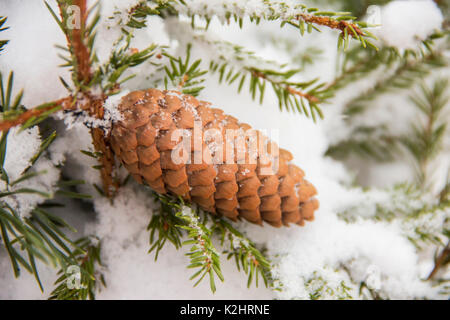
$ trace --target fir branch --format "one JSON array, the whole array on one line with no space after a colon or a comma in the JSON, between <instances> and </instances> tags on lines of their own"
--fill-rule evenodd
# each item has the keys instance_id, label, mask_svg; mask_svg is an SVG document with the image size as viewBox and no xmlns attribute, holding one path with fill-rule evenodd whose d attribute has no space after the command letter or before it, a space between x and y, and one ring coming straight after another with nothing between
<instances>
[{"instance_id":1,"label":"fir branch","mask_svg":"<svg viewBox=\"0 0 450 320\"><path fill-rule=\"evenodd\" d=\"M5 24L7 20L7 17L3 16L0 16L0 32L4 31L8 29L10 28L8 27L4 27ZM0 40L0 54L4 49L4 48L9 41L10 40Z\"/></svg>"},{"instance_id":2,"label":"fir branch","mask_svg":"<svg viewBox=\"0 0 450 320\"><path fill-rule=\"evenodd\" d=\"M219 73L219 83L223 82L230 85L238 81L238 92L240 92L247 81L252 99L256 99L259 94L259 102L262 103L264 98L265 90L267 83L271 86L278 99L280 110L286 109L288 111L298 112L316 120L317 115L321 118L324 116L318 104L326 102L329 96L329 92L323 88L324 83L317 83L317 79L307 82L292 81L291 78L297 74L300 70L296 69L290 69L286 70L285 65L280 65L276 62L264 60L258 57L252 52L246 50L242 47L225 41L213 41L201 36L196 36L195 39L210 45L213 51L220 53L219 58L222 62L211 61L210 66L210 71Z\"/></svg>"},{"instance_id":3,"label":"fir branch","mask_svg":"<svg viewBox=\"0 0 450 320\"><path fill-rule=\"evenodd\" d=\"M227 259L234 258L238 271L243 270L248 276L247 286L251 285L253 280L258 287L258 280L260 275L266 286L272 287L271 267L270 263L251 241L229 223L222 218L212 217L205 212L202 221L193 209L185 204L183 199L154 193L156 201L160 203L160 209L159 214L154 214L147 228L150 232L150 252L155 251L155 260L165 244L170 241L178 250L182 245L192 245L191 250L187 255L191 258L191 262L188 268L195 268L199 269L190 279L197 279L196 286L205 276L209 275L211 290L215 292L215 279L216 275L222 282L224 280L220 269L220 261L219 254L212 243L212 237L214 233L219 236L221 245L225 247L223 253L227 255ZM181 240L186 235L191 239L186 241Z\"/></svg>"},{"instance_id":4,"label":"fir branch","mask_svg":"<svg viewBox=\"0 0 450 320\"><path fill-rule=\"evenodd\" d=\"M69 97L52 102L43 104L28 110L23 107L21 103L23 96L23 89L16 95L14 99L12 97L14 77L14 73L10 72L7 82L6 87L4 85L3 76L0 71L0 108L1 112L0 131L6 132L11 128L15 126L21 125L23 130L33 126L42 121L52 114L62 109L66 109L70 108L72 99Z\"/></svg>"},{"instance_id":5,"label":"fir branch","mask_svg":"<svg viewBox=\"0 0 450 320\"><path fill-rule=\"evenodd\" d=\"M177 0L162 0L150 1L144 0L139 3L128 10L128 21L125 21L125 25L128 27L138 29L146 27L147 25L146 21L148 16L158 15L159 16L164 16L166 11L169 11L172 15L175 14L175 10L173 4Z\"/></svg>"},{"instance_id":6,"label":"fir branch","mask_svg":"<svg viewBox=\"0 0 450 320\"><path fill-rule=\"evenodd\" d=\"M34 209L29 218L23 218L12 208L3 201L0 210L0 218L1 238L10 258L15 277L19 277L21 266L34 275L41 289L43 289L39 276L35 261L38 259L46 263L50 263L54 266L65 266L72 263L70 247L76 247L76 244L72 243L64 233L64 229L67 228L74 231L71 227L60 218L49 213L41 207ZM21 254L23 250L26 255Z\"/></svg>"},{"instance_id":7,"label":"fir branch","mask_svg":"<svg viewBox=\"0 0 450 320\"><path fill-rule=\"evenodd\" d=\"M427 280L431 280L438 272L441 269L447 265L450 261L449 256L450 258L450 242L448 242L441 252L436 258L435 261L435 265L427 278Z\"/></svg>"},{"instance_id":8,"label":"fir branch","mask_svg":"<svg viewBox=\"0 0 450 320\"><path fill-rule=\"evenodd\" d=\"M99 20L99 14L98 9L95 13L96 4L88 10L86 0L58 0L59 11L60 19L46 2L47 7L66 37L67 41L67 49L70 53L70 57L67 61L67 66L71 67L72 75L72 80L75 86L72 95L82 103L76 104L78 108L99 119L104 119L104 114L103 102L106 98L105 92L97 93L93 92L92 87L100 81L99 77L95 77L94 71L92 65L96 58L93 48L96 34L95 27ZM100 128L95 127L91 129L92 141L96 151L102 155L99 160L100 164L100 171L103 187L103 193L108 197L113 197L119 186L118 181L114 176L114 156L104 131ZM79 28L69 28L68 19L69 19L68 10L69 5L77 5L80 11L80 24ZM90 23L88 21L89 15L95 12Z\"/></svg>"},{"instance_id":9,"label":"fir branch","mask_svg":"<svg viewBox=\"0 0 450 320\"><path fill-rule=\"evenodd\" d=\"M386 92L391 92L395 90L403 90L411 87L418 79L422 79L431 72L433 68L439 68L448 65L442 52L430 52L421 57L414 56L406 57L402 60L400 64L392 73L390 77L378 80L376 84L373 87L362 94L354 98L346 104L344 114L348 117L349 121L354 115L360 114L366 110L367 104Z\"/></svg>"},{"instance_id":10,"label":"fir branch","mask_svg":"<svg viewBox=\"0 0 450 320\"><path fill-rule=\"evenodd\" d=\"M397 185L391 189L384 190L384 196L377 200L371 199L370 189L365 191L368 198L364 200L366 203L360 203L338 214L338 216L348 222L355 222L359 219L371 219L375 221L397 222L402 230L403 236L409 240L417 249L422 249L424 245L429 245L429 244L442 246L448 240L449 232L446 226L450 204L448 200L444 201L440 200L432 202L426 197L420 187L414 184L405 184ZM368 216L366 213L360 216L358 206L361 206L366 212L370 208L373 214Z\"/></svg>"},{"instance_id":11,"label":"fir branch","mask_svg":"<svg viewBox=\"0 0 450 320\"><path fill-rule=\"evenodd\" d=\"M55 282L56 287L50 295L49 300L94 300L96 291L102 286L106 287L105 279L103 275L99 270L103 265L101 259L101 243L98 238L84 237L74 242L77 247L72 253L72 258L76 264L71 265L58 271L59 277Z\"/></svg>"},{"instance_id":12,"label":"fir branch","mask_svg":"<svg viewBox=\"0 0 450 320\"><path fill-rule=\"evenodd\" d=\"M97 68L97 69L94 73L92 83L101 85L106 95L111 95L117 93L119 90L120 85L134 77L134 74L129 75L121 80L122 75L131 68L138 66L146 62L156 55L159 56L155 50L159 49L162 51L164 47L153 44L140 51L134 48L130 48L130 44L132 37L130 33L121 37L117 42L112 52L108 61L103 65Z\"/></svg>"},{"instance_id":13,"label":"fir branch","mask_svg":"<svg viewBox=\"0 0 450 320\"><path fill-rule=\"evenodd\" d=\"M287 24L292 26L299 30L302 35L306 32L310 33L313 30L321 31L316 26L323 26L340 32L339 41L339 46L343 45L346 49L350 38L358 39L363 47L369 46L375 48L377 47L367 39L370 38L377 38L365 28L370 27L367 23L360 21L355 21L356 17L351 16L351 12L341 12L321 11L316 8L308 8L302 4L291 5L282 1L276 1L260 0L256 7L246 5L243 1L228 1L218 8L205 1L199 0L194 1L186 0L158 0L154 1L143 1L128 10L129 19L126 23L127 26L135 28L141 28L146 25L145 21L147 16L154 15L159 15L163 17L167 15L186 15L191 18L191 24L194 29L196 17L203 18L206 22L206 28L214 16L224 23L230 23L232 17L242 29L244 19L248 17L250 21L259 24L260 20L275 21L279 21L282 27Z\"/></svg>"},{"instance_id":14,"label":"fir branch","mask_svg":"<svg viewBox=\"0 0 450 320\"><path fill-rule=\"evenodd\" d=\"M221 21L229 23L232 17L242 29L244 18L248 17L250 21L258 23L262 20L273 21L281 21L281 27L287 24L294 27L299 30L302 35L306 32L310 33L313 30L321 31L316 26L323 26L340 32L339 41L339 48L342 44L346 49L350 38L358 39L363 47L377 47L367 39L376 37L364 28L370 27L367 23L355 20L356 18L352 16L350 12L342 12L322 11L317 8L309 8L302 4L291 5L282 1L273 1L261 0L256 7L246 5L245 2L235 1L230 1L224 4L224 8L220 8L224 13L218 12L217 8L209 5L207 1L186 1L175 1L173 6L179 13L188 15L192 20L192 25L195 26L194 20L196 16L204 18L207 22L207 27L212 17L217 16Z\"/></svg>"},{"instance_id":15,"label":"fir branch","mask_svg":"<svg viewBox=\"0 0 450 320\"><path fill-rule=\"evenodd\" d=\"M261 276L266 287L273 287L273 280L271 276L271 267L270 263L267 259L256 247L254 243L247 238L240 232L236 229L228 222L221 218L212 217L212 231L218 233L220 237L222 246L224 246L227 241L230 249L224 249L223 253L227 255L227 260L234 258L238 271L243 270L248 276L247 286L250 287L253 279L257 288L259 276Z\"/></svg>"},{"instance_id":16,"label":"fir branch","mask_svg":"<svg viewBox=\"0 0 450 320\"><path fill-rule=\"evenodd\" d=\"M435 40L443 38L445 34L441 32L435 32L426 39L422 41L420 45L415 49L408 49L401 53L396 47L383 47L378 51L367 51L357 46L345 53L340 74L330 83L326 87L336 91L345 87L362 78L367 76L372 72L382 67L387 70L397 63L407 62L409 60L410 65L414 63L414 59L418 62L422 60L427 63L427 56L434 55L438 63L437 67L445 65L442 55L442 51L435 47ZM433 62L431 58L430 62L433 67Z\"/></svg>"},{"instance_id":17,"label":"fir branch","mask_svg":"<svg viewBox=\"0 0 450 320\"><path fill-rule=\"evenodd\" d=\"M164 79L164 83L166 90L173 87L185 94L196 96L205 88L201 84L206 80L202 78L208 71L200 69L201 59L196 60L190 64L191 49L192 45L188 43L186 50L186 56L184 62L181 56L176 58L165 52L163 52L163 56L169 58L169 66L164 66L164 70L166 75ZM171 85L169 87L169 80Z\"/></svg>"},{"instance_id":18,"label":"fir branch","mask_svg":"<svg viewBox=\"0 0 450 320\"><path fill-rule=\"evenodd\" d=\"M384 47L377 51L370 51L364 50L360 47L356 47L345 53L344 60L340 74L331 82L326 87L336 91L345 87L352 83L365 77L378 68L382 66L387 68L393 64L394 62L399 60L400 56L396 49Z\"/></svg>"},{"instance_id":19,"label":"fir branch","mask_svg":"<svg viewBox=\"0 0 450 320\"><path fill-rule=\"evenodd\" d=\"M362 158L373 159L380 162L392 161L399 152L399 148L398 148L400 137L387 134L387 130L385 126L375 127L359 126L353 130L351 137L336 144L329 146L325 154L327 156L342 160L347 158L351 155L356 155Z\"/></svg>"},{"instance_id":20,"label":"fir branch","mask_svg":"<svg viewBox=\"0 0 450 320\"><path fill-rule=\"evenodd\" d=\"M71 241L67 235L67 231L76 232L76 230L69 225L62 219L46 210L48 203L44 202L33 209L29 215L23 215L9 204L10 199L21 193L33 193L39 195L43 198L53 198L52 193L31 188L24 188L19 185L41 174L45 174L44 170L39 172L29 170L41 155L50 145L54 135L44 140L37 152L30 160L30 166L23 171L20 177L13 181L9 181L8 174L3 166L6 154L6 131L3 136L0 152L1 156L0 170L2 174L2 179L6 185L6 190L0 194L0 219L1 239L10 258L15 277L19 276L22 268L33 274L42 291L43 288L36 265L36 259L57 267L64 267L73 263L72 250L79 250L77 244ZM72 197L80 195L61 190L53 194Z\"/></svg>"},{"instance_id":21,"label":"fir branch","mask_svg":"<svg viewBox=\"0 0 450 320\"><path fill-rule=\"evenodd\" d=\"M75 257L79 254L86 254L84 248L80 246L81 242L70 240L67 234L68 231L75 232L77 231L59 217L46 210L46 208L54 206L54 204L44 202L32 210L30 216L23 216L15 209L10 206L6 201L0 201L0 219L1 239L6 249L11 261L15 277L20 277L21 267L33 274L41 290L44 291L36 265L36 260L40 260L55 267L65 269L69 266L77 263ZM21 182L34 177L36 175L24 173L16 182L8 183L8 188L12 187L16 183ZM73 198L80 198L81 195L74 192L70 192L59 190L55 194ZM20 189L3 196L11 196L23 189ZM37 190L30 189L26 191L37 193L43 195ZM1 171L5 172L3 166ZM70 184L74 184L71 180ZM78 184L83 182L75 182Z\"/></svg>"},{"instance_id":22,"label":"fir branch","mask_svg":"<svg viewBox=\"0 0 450 320\"><path fill-rule=\"evenodd\" d=\"M198 269L191 277L190 280L196 279L194 286L196 286L207 276L209 277L211 290L214 294L216 290L215 279L217 276L222 282L224 279L220 269L220 263L219 254L212 243L211 235L212 231L200 221L199 217L193 209L185 205L183 199L154 193L157 201L161 203L161 217L153 218L148 227L150 231L150 243L151 247L149 252L156 250L155 260L167 239L171 242L178 248L182 245L191 245L190 251L186 254L190 259L190 263L187 268ZM184 231L191 240L181 241L180 237L182 233L179 231ZM154 238L155 232L158 232L158 240ZM165 218L169 215L173 215L169 219Z\"/></svg>"},{"instance_id":23,"label":"fir branch","mask_svg":"<svg viewBox=\"0 0 450 320\"><path fill-rule=\"evenodd\" d=\"M309 298L312 300L326 300L332 298L340 300L350 300L354 299L351 292L351 288L352 284L342 280L337 283L328 280L325 273L329 272L338 273L343 271L341 270L337 270L329 271L329 267L325 266L324 271L314 271L309 278L304 280L304 285L309 294Z\"/></svg>"},{"instance_id":24,"label":"fir branch","mask_svg":"<svg viewBox=\"0 0 450 320\"><path fill-rule=\"evenodd\" d=\"M427 173L429 164L437 155L442 148L442 141L446 133L447 127L447 122L442 120L442 114L450 99L448 93L449 83L448 79L437 79L431 88L421 84L421 96L416 95L410 96L411 100L419 111L426 117L425 122L418 121L411 124L412 132L402 138L401 141L406 148L415 160L417 172L417 183L423 187L428 184Z\"/></svg>"},{"instance_id":25,"label":"fir branch","mask_svg":"<svg viewBox=\"0 0 450 320\"><path fill-rule=\"evenodd\" d=\"M382 94L396 90L402 90L410 87L427 75L435 68L441 68L448 64L441 48L434 48L434 40L444 37L443 33L435 33L423 41L417 50L406 50L402 55L396 48L384 47L378 52L371 52L355 48L347 53L341 74L326 87L335 92L366 76L377 69L382 68L386 70L396 65L396 70L387 78L379 79L373 88L354 98L345 105L344 114L348 123L356 122L355 116L362 114L370 106L370 102ZM399 146L404 145L406 137L390 134L387 125L383 124L376 127L355 126L349 138L329 147L326 154L342 160L353 154L378 161L390 161L400 154Z\"/></svg>"},{"instance_id":26,"label":"fir branch","mask_svg":"<svg viewBox=\"0 0 450 320\"><path fill-rule=\"evenodd\" d=\"M155 198L160 204L159 214L153 214L152 218L147 228L150 233L149 241L150 247L148 253L155 251L155 262L159 255L159 253L165 245L167 241L171 242L175 247L177 249L181 248L182 244L181 237L183 236L183 232L177 227L182 221L173 212L174 208L179 209L173 202L164 197L160 197L155 194ZM156 232L158 232L158 238L156 238Z\"/></svg>"},{"instance_id":27,"label":"fir branch","mask_svg":"<svg viewBox=\"0 0 450 320\"><path fill-rule=\"evenodd\" d=\"M93 52L92 47L95 36L94 28L96 23L98 22L98 13L94 20L93 25L87 25L88 13L87 3L86 0L57 0L60 18L57 15L46 1L45 3L47 7L66 37L68 46L67 47L70 57L67 61L67 66L72 66L72 79L76 87L81 91L86 91L92 78L92 71L91 69L93 56L90 54ZM80 15L79 19L80 25L70 28L70 26L68 7L72 5L78 6Z\"/></svg>"}]
</instances>

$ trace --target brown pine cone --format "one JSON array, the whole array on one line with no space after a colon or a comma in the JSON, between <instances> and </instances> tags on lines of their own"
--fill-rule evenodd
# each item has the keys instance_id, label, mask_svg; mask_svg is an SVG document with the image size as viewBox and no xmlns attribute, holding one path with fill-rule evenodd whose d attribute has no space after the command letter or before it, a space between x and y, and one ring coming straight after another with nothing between
<instances>
[{"instance_id":1,"label":"brown pine cone","mask_svg":"<svg viewBox=\"0 0 450 320\"><path fill-rule=\"evenodd\" d=\"M182 197L197 204L206 211L222 215L234 220L241 217L253 223L261 224L265 221L273 226L278 227L292 223L304 226L304 220L314 220L314 212L319 206L318 200L312 197L317 193L315 187L303 178L305 172L290 162L293 158L290 152L280 149L276 145L250 126L216 108L210 108L208 102L200 101L189 95L183 95L175 91L162 91L155 89L135 91L123 97L119 106L123 119L114 124L111 133L111 145L114 152L137 182L146 184L160 194L170 193ZM229 132L239 132L240 140L227 139ZM181 142L184 137L194 137L186 143ZM256 132L254 136L244 134Z\"/></svg>"}]
</instances>

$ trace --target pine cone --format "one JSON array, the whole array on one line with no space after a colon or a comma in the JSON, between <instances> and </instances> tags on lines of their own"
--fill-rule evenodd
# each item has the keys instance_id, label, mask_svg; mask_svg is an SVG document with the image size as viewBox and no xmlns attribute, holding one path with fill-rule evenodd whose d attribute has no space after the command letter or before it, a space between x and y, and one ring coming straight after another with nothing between
<instances>
[{"instance_id":1,"label":"pine cone","mask_svg":"<svg viewBox=\"0 0 450 320\"><path fill-rule=\"evenodd\" d=\"M111 144L113 151L137 182L146 184L160 194L171 193L197 204L206 211L222 215L236 221L240 216L253 223L261 224L265 221L273 226L278 227L292 223L304 226L304 220L310 221L314 219L314 212L319 206L318 200L312 197L317 193L315 187L303 178L305 172L290 162L293 158L289 151L282 149L278 149L276 145L250 126L216 108L210 108L208 102L200 101L189 95L183 95L175 91L162 91L154 89L131 92L122 98L119 108L124 118L114 124L111 133ZM246 137L244 145L246 150L238 149L237 144L226 139L228 129L235 129L242 133L257 132L257 147L255 153L248 147L251 142L254 147L255 140ZM174 132L182 128L185 136L194 136L187 145L180 142L183 137L177 138ZM207 133L214 132L208 129L217 129L219 136L214 139L206 138ZM181 158L190 160L180 162L172 157L173 152L178 153ZM194 137L195 130L201 131L199 137ZM273 169L278 162L278 171ZM218 147L223 149L218 153Z\"/></svg>"}]
</instances>

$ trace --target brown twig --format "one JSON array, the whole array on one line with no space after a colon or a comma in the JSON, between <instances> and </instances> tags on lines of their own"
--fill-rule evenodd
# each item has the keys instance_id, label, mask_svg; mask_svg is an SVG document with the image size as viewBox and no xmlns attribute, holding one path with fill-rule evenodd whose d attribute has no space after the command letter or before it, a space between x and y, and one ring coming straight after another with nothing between
<instances>
[{"instance_id":1,"label":"brown twig","mask_svg":"<svg viewBox=\"0 0 450 320\"><path fill-rule=\"evenodd\" d=\"M318 98L312 95L303 92L293 88L289 86L287 86L285 87L288 92L292 94L297 95L306 99L312 103L319 103L320 101Z\"/></svg>"},{"instance_id":2,"label":"brown twig","mask_svg":"<svg viewBox=\"0 0 450 320\"><path fill-rule=\"evenodd\" d=\"M30 119L34 117L38 117L43 114L53 109L60 107L63 109L69 109L72 104L72 97L68 97L52 102L45 104L41 107L30 109L18 115L12 119L6 119L0 122L0 131L5 131L10 129L13 127L23 124Z\"/></svg>"},{"instance_id":3,"label":"brown twig","mask_svg":"<svg viewBox=\"0 0 450 320\"><path fill-rule=\"evenodd\" d=\"M73 5L79 6L80 12L80 28L68 29L65 30L69 49L74 58L74 68L76 75L76 79L82 84L80 93L83 97L83 103L75 103L74 98L70 96L26 111L14 118L10 119L6 119L0 122L0 131L7 130L15 126L22 124L31 119L60 106L63 110L74 109L78 108L99 119L103 119L104 115L103 103L106 98L105 93L98 96L93 95L87 87L92 78L90 50L86 44L87 42L85 30L87 17L88 16L86 0L74 0ZM92 128L91 133L95 150L100 154L99 161L104 193L108 197L112 197L119 186L118 180L113 178L114 162L114 157L108 139L101 128ZM66 24L66 19L65 10L67 9L63 2L58 2L61 17L64 25ZM78 97L77 101L81 100Z\"/></svg>"},{"instance_id":4,"label":"brown twig","mask_svg":"<svg viewBox=\"0 0 450 320\"><path fill-rule=\"evenodd\" d=\"M427 278L427 280L431 280L437 273L444 264L450 254L450 240L435 261L435 265L433 269Z\"/></svg>"},{"instance_id":5,"label":"brown twig","mask_svg":"<svg viewBox=\"0 0 450 320\"><path fill-rule=\"evenodd\" d=\"M91 64L92 62L89 47L86 45L87 41L85 32L87 17L88 17L86 0L74 0L73 5L79 6L80 12L80 29L67 30L66 35L68 46L72 53L75 59L74 63L76 67L75 69L77 80L87 88L89 83L92 78ZM112 197L119 186L117 179L113 179L114 161L114 157L109 142L102 129L98 128L92 128L91 133L95 150L100 154L99 161L101 165L100 171L102 179L104 193L108 197ZM89 90L82 87L82 95L89 102L80 107L91 115L99 119L103 119L104 115L103 103L106 97L102 93L100 97L92 95ZM59 3L60 15L65 23L65 16L64 11L66 8Z\"/></svg>"},{"instance_id":6,"label":"brown twig","mask_svg":"<svg viewBox=\"0 0 450 320\"><path fill-rule=\"evenodd\" d=\"M91 69L90 52L88 48L85 43L85 30L87 18L87 7L86 0L74 0L73 5L77 6L80 10L80 28L66 29L66 36L69 48L75 57L76 71L77 78L79 82L87 84L91 79L92 75L91 73ZM62 2L58 2L61 17L65 23L65 18L64 11L67 8L60 3Z\"/></svg>"},{"instance_id":7,"label":"brown twig","mask_svg":"<svg viewBox=\"0 0 450 320\"><path fill-rule=\"evenodd\" d=\"M315 96L309 94L301 91L283 83L283 82L273 80L268 77L262 72L255 69L249 69L253 76L266 80L274 84L279 85L284 85L285 89L291 94L299 96L308 100L309 102L314 103L319 103L320 99Z\"/></svg>"},{"instance_id":8,"label":"brown twig","mask_svg":"<svg viewBox=\"0 0 450 320\"><path fill-rule=\"evenodd\" d=\"M364 36L365 34L356 24L343 21L338 21L329 17L325 16L318 16L310 14L299 14L297 17L298 20L302 20L308 23L313 23L319 25L325 26L332 29L340 30L343 35L346 29L348 33L354 38L358 38L360 36ZM356 35L353 33L352 29L355 31Z\"/></svg>"}]
</instances>

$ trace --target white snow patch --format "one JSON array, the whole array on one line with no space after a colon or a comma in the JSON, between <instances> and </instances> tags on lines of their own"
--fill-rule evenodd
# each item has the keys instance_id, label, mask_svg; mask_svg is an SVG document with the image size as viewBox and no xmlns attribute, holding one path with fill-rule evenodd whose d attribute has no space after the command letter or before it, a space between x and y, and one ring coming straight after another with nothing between
<instances>
[{"instance_id":1,"label":"white snow patch","mask_svg":"<svg viewBox=\"0 0 450 320\"><path fill-rule=\"evenodd\" d=\"M435 29L440 29L443 21L443 15L434 0L397 0L389 3L381 9L381 22L382 28L376 29L376 33L387 45L403 49L415 49L420 41L425 40L428 36L432 34Z\"/></svg>"}]
</instances>

